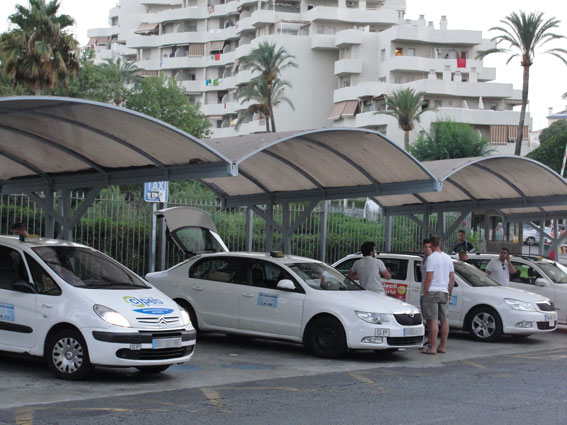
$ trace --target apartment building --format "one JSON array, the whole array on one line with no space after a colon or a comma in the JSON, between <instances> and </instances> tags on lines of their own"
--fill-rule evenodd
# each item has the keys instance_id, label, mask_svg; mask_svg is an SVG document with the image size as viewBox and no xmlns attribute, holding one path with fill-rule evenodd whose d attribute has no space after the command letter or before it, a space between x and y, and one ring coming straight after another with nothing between
<instances>
[{"instance_id":1,"label":"apartment building","mask_svg":"<svg viewBox=\"0 0 567 425\"><path fill-rule=\"evenodd\" d=\"M471 124L490 140L501 153L512 153L517 130L521 93L510 84L494 83L496 69L484 67L482 61L475 59L477 52L493 45L478 31L450 29L444 16L437 25L421 16L416 20L405 19L405 0L121 0L109 13L109 27L89 30L89 43L95 50L97 60L120 57L136 63L146 76L162 74L174 78L186 91L192 102L197 103L213 124L213 138L265 131L264 117L254 117L236 130L234 126L240 112L249 105L238 102L234 95L235 90L252 78L251 72L239 68L239 60L264 40L274 42L295 56L299 68L286 70L282 78L290 81L293 87L287 93L296 110L284 103L275 109L277 131L293 131L325 127L357 127L378 130L397 143L403 145L403 134L394 118L376 113L385 107L385 98L395 90L410 87L426 93L421 124L410 134L413 141L435 120L446 118ZM528 114L523 134L526 145L521 152L526 152L531 119Z\"/></svg>"}]
</instances>

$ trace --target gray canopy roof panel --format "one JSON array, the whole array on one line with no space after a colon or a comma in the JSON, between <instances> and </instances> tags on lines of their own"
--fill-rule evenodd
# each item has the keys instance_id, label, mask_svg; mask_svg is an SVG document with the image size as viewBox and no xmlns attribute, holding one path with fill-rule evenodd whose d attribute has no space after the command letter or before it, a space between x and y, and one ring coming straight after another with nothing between
<instances>
[{"instance_id":1,"label":"gray canopy roof panel","mask_svg":"<svg viewBox=\"0 0 567 425\"><path fill-rule=\"evenodd\" d=\"M213 189L224 201L227 206L265 203L350 198L380 194L416 193L440 189L440 184L433 175L409 154L377 132L361 129L328 128L301 132L267 133L207 140L208 144L238 165L238 175L230 178L221 177L201 179L204 183Z\"/></svg>"},{"instance_id":2,"label":"gray canopy roof panel","mask_svg":"<svg viewBox=\"0 0 567 425\"><path fill-rule=\"evenodd\" d=\"M387 214L422 213L426 211L478 211L495 210L509 218L519 214L526 218L548 214L567 215L567 185L564 179L555 172L541 163L524 157L510 156L492 156L494 157L468 158L425 162L421 163L443 184L442 190L438 192L408 195L374 197L373 199L382 206Z\"/></svg>"},{"instance_id":3,"label":"gray canopy roof panel","mask_svg":"<svg viewBox=\"0 0 567 425\"><path fill-rule=\"evenodd\" d=\"M97 185L121 184L157 180L176 180L235 174L236 168L226 157L198 139L164 122L127 109L106 104L78 99L35 96L23 97L0 98L0 182L2 193L13 193L18 191L86 187Z\"/></svg>"}]
</instances>

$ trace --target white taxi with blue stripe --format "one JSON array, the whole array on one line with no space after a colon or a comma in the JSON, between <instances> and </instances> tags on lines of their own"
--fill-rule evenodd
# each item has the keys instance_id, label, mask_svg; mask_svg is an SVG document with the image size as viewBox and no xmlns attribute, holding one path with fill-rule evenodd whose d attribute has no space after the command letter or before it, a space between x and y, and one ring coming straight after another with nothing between
<instances>
[{"instance_id":1,"label":"white taxi with blue stripe","mask_svg":"<svg viewBox=\"0 0 567 425\"><path fill-rule=\"evenodd\" d=\"M60 378L75 380L84 378L95 365L138 368L142 373L159 373L172 364L187 362L191 357L195 348L196 333L190 322L189 315L172 300L116 261L96 250L83 245L64 241L26 237L21 238L2 236L0 240L0 350L44 357L52 371Z\"/></svg>"}]
</instances>

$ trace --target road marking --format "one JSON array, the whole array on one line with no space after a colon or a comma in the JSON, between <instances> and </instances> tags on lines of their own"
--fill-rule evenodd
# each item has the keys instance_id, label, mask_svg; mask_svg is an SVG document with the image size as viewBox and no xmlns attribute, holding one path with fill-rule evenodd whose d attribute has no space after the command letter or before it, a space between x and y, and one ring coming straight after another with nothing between
<instances>
[{"instance_id":1,"label":"road marking","mask_svg":"<svg viewBox=\"0 0 567 425\"><path fill-rule=\"evenodd\" d=\"M19 407L14 410L15 420L15 424L18 425L32 425L33 423L33 413L34 409L29 407Z\"/></svg>"},{"instance_id":2,"label":"road marking","mask_svg":"<svg viewBox=\"0 0 567 425\"><path fill-rule=\"evenodd\" d=\"M488 369L487 367L482 365L475 362L464 360L461 361L461 362L474 367L485 370Z\"/></svg>"},{"instance_id":3,"label":"road marking","mask_svg":"<svg viewBox=\"0 0 567 425\"><path fill-rule=\"evenodd\" d=\"M373 387L379 391L385 393L389 391L377 384L373 381L357 373L352 372L348 372L348 375L364 383Z\"/></svg>"},{"instance_id":4,"label":"road marking","mask_svg":"<svg viewBox=\"0 0 567 425\"><path fill-rule=\"evenodd\" d=\"M202 391L206 398L210 401L212 405L216 407L219 412L224 413L233 413L223 401L218 392L211 388L201 388L200 390Z\"/></svg>"}]
</instances>

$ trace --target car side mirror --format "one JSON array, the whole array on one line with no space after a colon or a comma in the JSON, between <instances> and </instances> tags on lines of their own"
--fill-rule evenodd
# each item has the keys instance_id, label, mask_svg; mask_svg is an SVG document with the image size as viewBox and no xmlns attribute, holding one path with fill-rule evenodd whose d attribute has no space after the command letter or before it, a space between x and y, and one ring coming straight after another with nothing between
<instances>
[{"instance_id":1,"label":"car side mirror","mask_svg":"<svg viewBox=\"0 0 567 425\"><path fill-rule=\"evenodd\" d=\"M15 291L23 293L36 293L36 291L34 287L31 283L23 281L17 281L12 283L12 289Z\"/></svg>"},{"instance_id":2,"label":"car side mirror","mask_svg":"<svg viewBox=\"0 0 567 425\"><path fill-rule=\"evenodd\" d=\"M277 289L291 291L295 291L296 288L294 282L289 279L281 279L277 284Z\"/></svg>"},{"instance_id":3,"label":"car side mirror","mask_svg":"<svg viewBox=\"0 0 567 425\"><path fill-rule=\"evenodd\" d=\"M538 286L543 287L547 286L547 283L545 279L543 278L537 278L535 281L535 285Z\"/></svg>"}]
</instances>

